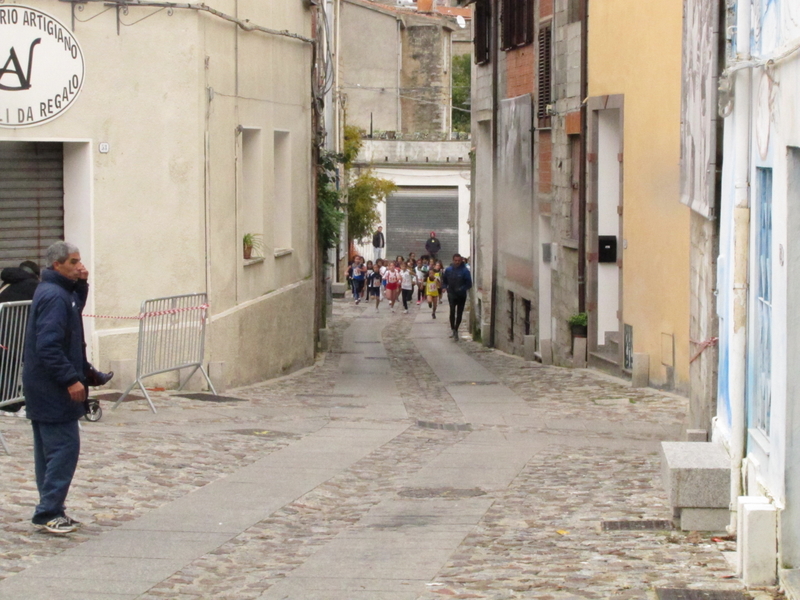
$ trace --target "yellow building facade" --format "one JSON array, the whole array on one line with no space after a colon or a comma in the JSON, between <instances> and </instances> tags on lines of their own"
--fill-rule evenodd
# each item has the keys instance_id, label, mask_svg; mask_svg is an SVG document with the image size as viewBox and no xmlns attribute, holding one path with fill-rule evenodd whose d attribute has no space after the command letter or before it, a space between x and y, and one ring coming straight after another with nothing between
<instances>
[{"instance_id":1,"label":"yellow building facade","mask_svg":"<svg viewBox=\"0 0 800 600\"><path fill-rule=\"evenodd\" d=\"M690 210L680 203L680 143L682 0L653 3L634 0L593 0L589 6L587 127L588 133L588 232L587 307L590 317L589 349L591 358L603 354L616 359L621 370L631 372L635 381L647 377L646 384L688 393L691 344L689 337L690 309Z\"/></svg>"}]
</instances>

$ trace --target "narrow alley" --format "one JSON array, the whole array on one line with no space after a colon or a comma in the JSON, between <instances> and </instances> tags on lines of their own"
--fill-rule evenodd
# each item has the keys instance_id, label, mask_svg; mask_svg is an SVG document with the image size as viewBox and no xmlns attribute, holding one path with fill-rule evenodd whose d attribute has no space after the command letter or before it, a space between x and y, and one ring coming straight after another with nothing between
<instances>
[{"instance_id":1,"label":"narrow alley","mask_svg":"<svg viewBox=\"0 0 800 600\"><path fill-rule=\"evenodd\" d=\"M708 598L681 589L728 591L714 598L773 598L769 590L744 592L724 554L736 546L724 537L671 530L672 516L660 478L659 441L681 439L687 400L587 371L544 366L486 348L468 339L451 340L445 318L433 320L425 306L406 315L335 301L332 347L314 366L289 376L203 400L155 392L156 415L137 397L113 412L108 401L101 422L83 423L81 459L69 499L70 511L85 527L68 537L48 536L30 529L30 513L37 500L28 421L11 417L0 419L12 455L1 455L0 600L142 599L433 600L443 598L629 599Z\"/></svg>"}]
</instances>

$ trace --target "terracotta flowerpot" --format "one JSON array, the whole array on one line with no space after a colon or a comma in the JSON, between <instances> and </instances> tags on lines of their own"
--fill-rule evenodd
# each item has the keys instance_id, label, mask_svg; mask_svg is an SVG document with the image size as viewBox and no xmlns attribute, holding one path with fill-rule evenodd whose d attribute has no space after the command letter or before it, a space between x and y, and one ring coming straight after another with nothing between
<instances>
[{"instance_id":1,"label":"terracotta flowerpot","mask_svg":"<svg viewBox=\"0 0 800 600\"><path fill-rule=\"evenodd\" d=\"M243 257L246 261L247 260L251 259L252 253L252 246L247 246L246 244L243 248Z\"/></svg>"}]
</instances>

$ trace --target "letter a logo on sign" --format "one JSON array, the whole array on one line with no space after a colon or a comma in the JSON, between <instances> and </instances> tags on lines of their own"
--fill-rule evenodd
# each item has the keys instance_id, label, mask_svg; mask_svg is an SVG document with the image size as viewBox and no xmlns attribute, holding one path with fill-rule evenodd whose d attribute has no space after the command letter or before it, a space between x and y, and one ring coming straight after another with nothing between
<instances>
[{"instance_id":1,"label":"letter a logo on sign","mask_svg":"<svg viewBox=\"0 0 800 600\"><path fill-rule=\"evenodd\" d=\"M85 67L83 53L72 31L50 15L37 9L0 0L0 129L38 126L56 119L75 103L83 87Z\"/></svg>"},{"instance_id":2,"label":"letter a logo on sign","mask_svg":"<svg viewBox=\"0 0 800 600\"><path fill-rule=\"evenodd\" d=\"M11 47L8 59L0 71L0 90L13 91L27 90L31 88L31 75L33 63L34 48L41 42L41 38L37 38L30 45L28 60L27 71L23 73L23 69L18 59L14 46ZM16 75L18 82L18 86L9 86L2 83L4 76L10 74ZM14 68L9 68L10 63Z\"/></svg>"}]
</instances>

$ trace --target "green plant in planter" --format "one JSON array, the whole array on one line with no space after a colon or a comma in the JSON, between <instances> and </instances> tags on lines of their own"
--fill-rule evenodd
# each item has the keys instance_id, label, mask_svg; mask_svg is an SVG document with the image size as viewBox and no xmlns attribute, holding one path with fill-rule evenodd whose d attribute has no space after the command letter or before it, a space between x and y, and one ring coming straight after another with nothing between
<instances>
[{"instance_id":1,"label":"green plant in planter","mask_svg":"<svg viewBox=\"0 0 800 600\"><path fill-rule=\"evenodd\" d=\"M576 313L569 317L568 322L570 327L588 327L588 315L585 311L580 313Z\"/></svg>"},{"instance_id":2,"label":"green plant in planter","mask_svg":"<svg viewBox=\"0 0 800 600\"><path fill-rule=\"evenodd\" d=\"M248 261L252 256L254 249L257 254L263 249L263 243L261 234L249 233L244 234L242 241L243 243L243 258Z\"/></svg>"}]
</instances>

